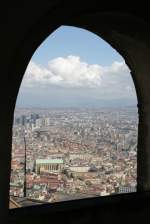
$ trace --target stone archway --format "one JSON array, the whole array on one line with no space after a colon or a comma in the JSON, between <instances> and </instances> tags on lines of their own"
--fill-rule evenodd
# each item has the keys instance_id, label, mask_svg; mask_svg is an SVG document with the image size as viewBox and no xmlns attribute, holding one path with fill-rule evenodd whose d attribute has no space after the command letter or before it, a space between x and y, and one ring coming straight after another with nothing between
<instances>
[{"instance_id":1,"label":"stone archway","mask_svg":"<svg viewBox=\"0 0 150 224\"><path fill-rule=\"evenodd\" d=\"M127 14L121 14L106 12L100 13L96 12L94 13L84 14L72 17L71 18L68 23L65 17L63 25L70 25L86 29L96 34L102 38L106 41L122 55L126 63L129 67L131 71L131 75L134 82L138 100L139 119L138 142L138 157L137 161L138 165L137 174L138 191L145 191L149 190L150 186L150 173L148 157L150 156L146 144L148 140L149 130L148 132L149 127L147 123L148 116L148 106L145 107L145 104L149 105L148 99L148 91L149 89L145 87L149 81L148 74L150 49L147 48L148 45L149 47L148 36L144 36L147 31L145 22ZM60 26L57 26L52 27L51 31L47 28L48 24L44 24L45 17L40 25L44 27L43 33L35 38L35 34L36 35L40 28L36 26L32 31L32 35L26 40L22 50L20 53L23 54L25 49L27 58L23 58L24 63L20 62L22 72L18 76L18 89L20 84L26 67L31 57L35 50L48 35ZM28 49L28 43L33 42L34 40L33 49ZM138 35L139 31L139 26L141 29L141 35ZM146 163L140 163L143 159ZM99 21L98 25L95 21ZM15 98L17 95L18 90L16 87L17 92Z\"/></svg>"},{"instance_id":2,"label":"stone archway","mask_svg":"<svg viewBox=\"0 0 150 224\"><path fill-rule=\"evenodd\" d=\"M139 113L138 162L138 190L145 190L146 191L150 189L150 152L149 148L150 142L150 86L149 88L150 78L149 74L150 66L149 60L150 56L150 37L149 22L148 24L139 18L134 18L133 13L117 13L111 5L108 11L106 6L101 8L91 4L86 6L78 4L74 4L69 6L66 0L66 4L62 5L58 2L53 5L46 4L41 7L39 5L38 10L27 15L26 11L27 7L14 10L16 14L16 19L14 23L10 19L8 25L10 32L4 34L7 38L6 43L9 42L10 50L10 55L4 55L4 67L8 67L4 74L1 86L1 104L3 108L1 112L1 127L0 131L1 137L0 143L1 153L1 177L0 175L1 190L0 195L1 199L0 206L6 212L8 205L9 182L11 155L11 131L13 119L13 113L18 92L24 72L32 55L36 49L48 35L61 25L71 25L81 27L95 33L111 44L124 58L131 71L137 93ZM23 26L22 30L18 32L19 28L17 15L20 15L20 22ZM8 37L12 30L11 26L14 25L15 24L13 37ZM24 13L21 18L21 12L25 12Z\"/></svg>"}]
</instances>

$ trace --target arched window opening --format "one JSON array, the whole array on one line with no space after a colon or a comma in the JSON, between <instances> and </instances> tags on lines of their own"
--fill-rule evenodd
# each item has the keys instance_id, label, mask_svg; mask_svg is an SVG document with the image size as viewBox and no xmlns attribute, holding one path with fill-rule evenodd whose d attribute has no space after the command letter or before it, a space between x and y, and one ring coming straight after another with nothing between
<instances>
[{"instance_id":1,"label":"arched window opening","mask_svg":"<svg viewBox=\"0 0 150 224\"><path fill-rule=\"evenodd\" d=\"M11 200L13 200L21 206L44 203L100 196L122 193L127 193L136 191L136 177L137 129L138 124L137 107L137 100L134 85L129 70L121 56L105 42L94 34L88 31L78 28L66 26L62 26L49 36L37 50L33 56L26 70L20 89L14 115L12 154L12 164L10 186L10 192Z\"/></svg>"}]
</instances>

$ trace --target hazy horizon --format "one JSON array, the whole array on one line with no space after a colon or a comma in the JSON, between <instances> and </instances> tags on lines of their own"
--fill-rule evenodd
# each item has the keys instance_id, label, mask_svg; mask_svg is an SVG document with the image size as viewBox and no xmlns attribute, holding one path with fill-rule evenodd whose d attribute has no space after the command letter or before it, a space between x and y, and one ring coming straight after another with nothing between
<instances>
[{"instance_id":1,"label":"hazy horizon","mask_svg":"<svg viewBox=\"0 0 150 224\"><path fill-rule=\"evenodd\" d=\"M87 106L89 107L83 106L84 107L78 106L71 106L73 107L65 106L61 107L61 106L52 107L51 105L51 107L41 106L16 106L15 110L16 108L16 110L19 109L101 109L105 108L103 109L108 108L135 108L136 110L137 106L138 105L126 105L122 106L118 105L119 106L114 105L116 106L112 105L114 106L108 105L110 106L99 106L93 107Z\"/></svg>"}]
</instances>

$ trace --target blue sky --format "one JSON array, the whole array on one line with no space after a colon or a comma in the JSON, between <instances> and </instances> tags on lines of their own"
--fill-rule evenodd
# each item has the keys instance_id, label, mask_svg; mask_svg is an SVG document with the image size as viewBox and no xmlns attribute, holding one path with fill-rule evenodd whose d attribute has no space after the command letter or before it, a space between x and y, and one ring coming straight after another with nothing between
<instances>
[{"instance_id":1,"label":"blue sky","mask_svg":"<svg viewBox=\"0 0 150 224\"><path fill-rule=\"evenodd\" d=\"M34 107L38 106L47 107L68 107L72 106L89 107L129 105L136 105L136 95L132 79L129 70L125 64L123 59L111 46L96 35L86 30L78 28L66 26L61 26L46 39L38 48L34 54L26 70L20 89L17 101L17 106L24 107Z\"/></svg>"},{"instance_id":2,"label":"blue sky","mask_svg":"<svg viewBox=\"0 0 150 224\"><path fill-rule=\"evenodd\" d=\"M38 63L46 66L48 61L54 58L60 57L65 57L69 55L75 55L80 56L81 60L85 61L88 63L92 64L94 63L104 65L108 65L115 61L121 61L123 60L121 56L107 43L105 41L95 34L86 30L79 28L68 26L62 26L59 28L48 37L39 47L36 51L32 58L32 60Z\"/></svg>"}]
</instances>

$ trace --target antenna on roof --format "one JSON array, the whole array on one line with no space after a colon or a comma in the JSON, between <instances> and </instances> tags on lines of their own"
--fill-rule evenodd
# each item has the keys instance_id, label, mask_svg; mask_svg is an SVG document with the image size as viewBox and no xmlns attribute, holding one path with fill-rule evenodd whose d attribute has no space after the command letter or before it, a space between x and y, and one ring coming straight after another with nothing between
<instances>
[{"instance_id":1,"label":"antenna on roof","mask_svg":"<svg viewBox=\"0 0 150 224\"><path fill-rule=\"evenodd\" d=\"M24 133L24 143L25 149L24 147L25 152L24 163L24 197L26 197L26 137L25 139L26 130Z\"/></svg>"}]
</instances>

